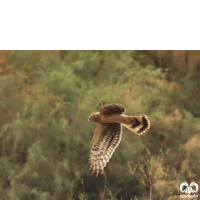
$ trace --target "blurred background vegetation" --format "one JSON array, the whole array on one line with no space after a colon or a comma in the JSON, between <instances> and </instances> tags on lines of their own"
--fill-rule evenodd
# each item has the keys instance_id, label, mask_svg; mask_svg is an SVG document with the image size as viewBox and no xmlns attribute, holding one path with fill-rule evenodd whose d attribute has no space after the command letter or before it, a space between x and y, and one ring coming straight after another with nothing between
<instances>
[{"instance_id":1,"label":"blurred background vegetation","mask_svg":"<svg viewBox=\"0 0 200 200\"><path fill-rule=\"evenodd\" d=\"M0 200L54 200L83 199L87 200L98 199L132 199L145 200L150 198L155 200L162 199L178 199L180 182L195 182L200 184L200 51L0 51ZM87 164L90 152L92 136L96 125L88 123L88 116L95 111L98 103L103 101L121 103L127 110L126 115L137 115L146 114L151 122L151 128L144 136L138 136L124 128L122 140L105 169L105 175L92 176L87 172L88 168Z\"/></svg>"}]
</instances>

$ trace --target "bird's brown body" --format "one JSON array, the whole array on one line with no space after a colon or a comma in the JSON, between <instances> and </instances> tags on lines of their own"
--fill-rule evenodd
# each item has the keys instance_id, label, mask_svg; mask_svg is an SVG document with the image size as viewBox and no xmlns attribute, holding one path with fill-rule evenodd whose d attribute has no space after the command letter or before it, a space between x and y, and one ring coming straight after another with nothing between
<instances>
[{"instance_id":1,"label":"bird's brown body","mask_svg":"<svg viewBox=\"0 0 200 200\"><path fill-rule=\"evenodd\" d=\"M129 129L139 135L143 135L150 127L150 122L146 115L136 116L128 116L123 113L127 110L120 104L107 104L104 102L102 106L101 102L97 108L98 112L90 115L88 120L93 122L97 122L97 126L94 133L91 154L89 159L90 169L88 170L92 170L92 175L95 171L96 174L103 173L103 169L106 165L115 150L119 144L121 139L122 133L122 124Z\"/></svg>"}]
</instances>

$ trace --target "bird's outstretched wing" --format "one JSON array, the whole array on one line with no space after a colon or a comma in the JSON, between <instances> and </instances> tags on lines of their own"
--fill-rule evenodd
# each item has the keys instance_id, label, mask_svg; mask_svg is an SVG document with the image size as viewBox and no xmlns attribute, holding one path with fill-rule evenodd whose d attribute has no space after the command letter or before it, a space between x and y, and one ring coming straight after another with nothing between
<instances>
[{"instance_id":1,"label":"bird's outstretched wing","mask_svg":"<svg viewBox=\"0 0 200 200\"><path fill-rule=\"evenodd\" d=\"M108 124L104 124L98 123L94 134L90 157L88 163L90 166L89 171L92 170L91 174L96 173L97 177L99 173L103 173L104 169L104 168L111 157L113 153L119 144L121 140L122 132L122 125L117 123Z\"/></svg>"},{"instance_id":2,"label":"bird's outstretched wing","mask_svg":"<svg viewBox=\"0 0 200 200\"><path fill-rule=\"evenodd\" d=\"M100 113L102 115L108 115L117 114L121 114L125 113L126 109L120 104L112 103L114 104L107 104L104 102L103 104L99 103L99 107L97 107L97 109Z\"/></svg>"}]
</instances>

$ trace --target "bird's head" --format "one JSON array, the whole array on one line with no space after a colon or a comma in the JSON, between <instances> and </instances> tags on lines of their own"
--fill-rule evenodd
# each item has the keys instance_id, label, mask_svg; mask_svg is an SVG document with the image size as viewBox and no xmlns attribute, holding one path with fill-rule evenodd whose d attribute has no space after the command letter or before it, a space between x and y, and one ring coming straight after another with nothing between
<instances>
[{"instance_id":1,"label":"bird's head","mask_svg":"<svg viewBox=\"0 0 200 200\"><path fill-rule=\"evenodd\" d=\"M94 113L90 115L88 119L89 122L97 122L99 118L99 114L98 113Z\"/></svg>"}]
</instances>

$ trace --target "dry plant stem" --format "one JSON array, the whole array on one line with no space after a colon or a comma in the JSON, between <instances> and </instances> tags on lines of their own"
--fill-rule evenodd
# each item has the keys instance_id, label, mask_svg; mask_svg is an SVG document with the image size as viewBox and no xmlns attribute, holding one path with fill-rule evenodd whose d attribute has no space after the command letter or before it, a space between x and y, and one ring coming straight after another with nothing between
<instances>
[{"instance_id":1,"label":"dry plant stem","mask_svg":"<svg viewBox=\"0 0 200 200\"><path fill-rule=\"evenodd\" d=\"M150 194L150 200L152 199L152 186L151 175L151 171L152 161L150 156L149 160L150 158L150 167L149 176L149 180Z\"/></svg>"},{"instance_id":2,"label":"dry plant stem","mask_svg":"<svg viewBox=\"0 0 200 200\"><path fill-rule=\"evenodd\" d=\"M107 176L106 178L105 171L103 174L105 178L105 182L104 187L103 194L101 198L101 200L103 200L105 193L107 181Z\"/></svg>"},{"instance_id":3,"label":"dry plant stem","mask_svg":"<svg viewBox=\"0 0 200 200\"><path fill-rule=\"evenodd\" d=\"M109 193L109 191L106 185L107 185L107 178L105 174L105 171L103 174L105 178L105 182L104 187L103 194L100 200L103 200L104 199L106 188ZM115 194L114 196L111 196L111 200L113 200L116 195L122 190L120 188Z\"/></svg>"},{"instance_id":4,"label":"dry plant stem","mask_svg":"<svg viewBox=\"0 0 200 200\"><path fill-rule=\"evenodd\" d=\"M73 189L73 183L74 185L73 181L71 185L71 189L70 194L71 192L70 196L70 200L73 200L73 194L74 196Z\"/></svg>"},{"instance_id":5,"label":"dry plant stem","mask_svg":"<svg viewBox=\"0 0 200 200\"><path fill-rule=\"evenodd\" d=\"M111 200L115 198L114 197L122 190L120 188L114 196L113 196Z\"/></svg>"},{"instance_id":6,"label":"dry plant stem","mask_svg":"<svg viewBox=\"0 0 200 200\"><path fill-rule=\"evenodd\" d=\"M142 179L141 181L137 176L138 175L133 174L142 184L150 188L150 186L149 186L143 182L142 183Z\"/></svg>"},{"instance_id":7,"label":"dry plant stem","mask_svg":"<svg viewBox=\"0 0 200 200\"><path fill-rule=\"evenodd\" d=\"M150 200L152 199L152 187L150 187Z\"/></svg>"},{"instance_id":8,"label":"dry plant stem","mask_svg":"<svg viewBox=\"0 0 200 200\"><path fill-rule=\"evenodd\" d=\"M146 148L146 151L147 153L145 161L141 162L138 161L138 163L133 170L128 161L128 166L131 173L144 185L149 188L149 199L152 200L153 200L153 190L156 183L156 180L160 178L165 178L165 180L167 175L166 173L168 172L163 171L168 169L163 166L164 160L164 156L168 154L169 150L165 153L161 150L158 151L158 154L156 158L154 159L152 156L150 151ZM143 175L145 179L144 180L140 178L136 175L136 170L139 168ZM158 170L161 170L159 173ZM162 196L165 194L161 194Z\"/></svg>"},{"instance_id":9,"label":"dry plant stem","mask_svg":"<svg viewBox=\"0 0 200 200\"><path fill-rule=\"evenodd\" d=\"M83 195L83 200L84 200L84 186L83 177L81 183L82 183Z\"/></svg>"}]
</instances>

